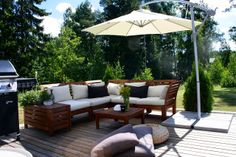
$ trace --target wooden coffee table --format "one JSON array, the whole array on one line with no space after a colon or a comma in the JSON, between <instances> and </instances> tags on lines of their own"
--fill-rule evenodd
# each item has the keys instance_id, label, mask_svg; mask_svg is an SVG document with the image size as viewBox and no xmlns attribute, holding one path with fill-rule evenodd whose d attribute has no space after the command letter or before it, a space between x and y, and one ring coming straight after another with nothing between
<instances>
[{"instance_id":1,"label":"wooden coffee table","mask_svg":"<svg viewBox=\"0 0 236 157\"><path fill-rule=\"evenodd\" d=\"M125 124L127 124L129 123L129 119L136 118L141 118L141 123L144 123L144 109L140 108L129 108L129 111L124 112L118 111L114 111L113 108L108 108L110 109L103 109L95 111L94 111L96 119L96 128L99 129L99 122L101 118L105 118L117 120L121 120L124 121Z\"/></svg>"}]
</instances>

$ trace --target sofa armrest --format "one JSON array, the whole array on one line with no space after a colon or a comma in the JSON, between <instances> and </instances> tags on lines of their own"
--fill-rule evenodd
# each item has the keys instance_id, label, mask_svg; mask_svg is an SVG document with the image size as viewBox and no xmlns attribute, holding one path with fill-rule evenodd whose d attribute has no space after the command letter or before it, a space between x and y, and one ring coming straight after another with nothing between
<instances>
[{"instance_id":1,"label":"sofa armrest","mask_svg":"<svg viewBox=\"0 0 236 157\"><path fill-rule=\"evenodd\" d=\"M165 99L165 105L172 105L174 102L174 106L175 105L177 94L181 81L177 80L170 80L169 89L168 87L167 93Z\"/></svg>"}]
</instances>

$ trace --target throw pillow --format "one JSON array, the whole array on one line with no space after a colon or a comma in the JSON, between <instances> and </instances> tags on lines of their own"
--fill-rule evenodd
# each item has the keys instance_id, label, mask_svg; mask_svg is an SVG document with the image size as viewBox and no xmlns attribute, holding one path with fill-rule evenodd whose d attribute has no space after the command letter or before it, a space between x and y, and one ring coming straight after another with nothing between
<instances>
[{"instance_id":1,"label":"throw pillow","mask_svg":"<svg viewBox=\"0 0 236 157\"><path fill-rule=\"evenodd\" d=\"M88 98L95 98L99 97L108 96L109 95L107 89L107 87L105 86L88 86Z\"/></svg>"},{"instance_id":2,"label":"throw pillow","mask_svg":"<svg viewBox=\"0 0 236 157\"><path fill-rule=\"evenodd\" d=\"M129 86L133 86L138 87L147 85L146 84L146 82L131 82L129 83L125 83L125 85Z\"/></svg>"},{"instance_id":3,"label":"throw pillow","mask_svg":"<svg viewBox=\"0 0 236 157\"><path fill-rule=\"evenodd\" d=\"M72 98L70 92L69 85L63 85L65 86L61 86L53 87L51 88L53 96L54 96L54 100L55 104L57 102L68 100L71 100Z\"/></svg>"},{"instance_id":4,"label":"throw pillow","mask_svg":"<svg viewBox=\"0 0 236 157\"><path fill-rule=\"evenodd\" d=\"M77 99L86 98L88 97L88 86L86 85L76 85L72 84L71 86L72 90L72 93L73 99Z\"/></svg>"},{"instance_id":5,"label":"throw pillow","mask_svg":"<svg viewBox=\"0 0 236 157\"><path fill-rule=\"evenodd\" d=\"M125 133L119 133L109 137L105 139L98 144L92 149L91 153L91 157L111 157L119 153L123 152L132 148L139 144L139 140L138 140L136 135L133 133L127 132Z\"/></svg>"},{"instance_id":6,"label":"throw pillow","mask_svg":"<svg viewBox=\"0 0 236 157\"><path fill-rule=\"evenodd\" d=\"M111 95L120 95L121 86L118 84L113 83L109 83L107 87L108 89L108 93Z\"/></svg>"},{"instance_id":7,"label":"throw pillow","mask_svg":"<svg viewBox=\"0 0 236 157\"><path fill-rule=\"evenodd\" d=\"M131 97L146 98L147 96L148 86L139 86L141 87L130 86L131 91L130 92L130 97Z\"/></svg>"},{"instance_id":8,"label":"throw pillow","mask_svg":"<svg viewBox=\"0 0 236 157\"><path fill-rule=\"evenodd\" d=\"M148 91L148 95L147 93L148 97L160 97L161 99L165 99L169 86L170 85L159 85L155 86L149 86Z\"/></svg>"}]
</instances>

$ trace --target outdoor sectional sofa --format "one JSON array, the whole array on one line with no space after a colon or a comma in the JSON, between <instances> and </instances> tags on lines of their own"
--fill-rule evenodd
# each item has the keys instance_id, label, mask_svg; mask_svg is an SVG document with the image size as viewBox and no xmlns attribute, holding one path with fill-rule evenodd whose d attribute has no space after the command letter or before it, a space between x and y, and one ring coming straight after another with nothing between
<instances>
[{"instance_id":1,"label":"outdoor sectional sofa","mask_svg":"<svg viewBox=\"0 0 236 157\"><path fill-rule=\"evenodd\" d=\"M120 89L120 83L132 87L131 91L130 104L133 107L143 108L150 112L153 110L161 110L163 120L166 119L166 113L169 108L172 108L173 115L176 111L176 100L177 92L181 81L175 80L153 80L149 81L145 80L141 81L129 80L110 80L107 85L104 85L104 82L97 81L93 82L83 82L63 83L58 86L48 88L54 97L54 103L65 104L70 105L71 111L72 116L83 113L88 112L89 116L89 120L93 120L93 111L100 108L111 107L117 104L123 103L123 100L119 93ZM142 92L146 90L146 96L142 96ZM138 97L132 97L132 93L135 96L137 95Z\"/></svg>"}]
</instances>

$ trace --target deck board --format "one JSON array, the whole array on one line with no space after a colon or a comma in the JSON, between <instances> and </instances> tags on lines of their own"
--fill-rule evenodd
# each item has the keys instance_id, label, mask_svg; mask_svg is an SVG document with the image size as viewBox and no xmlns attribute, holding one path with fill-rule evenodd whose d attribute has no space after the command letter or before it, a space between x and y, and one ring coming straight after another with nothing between
<instances>
[{"instance_id":1,"label":"deck board","mask_svg":"<svg viewBox=\"0 0 236 157\"><path fill-rule=\"evenodd\" d=\"M33 128L25 129L21 129L21 141L15 141L10 138L3 137L0 143L0 148L7 148L11 147L18 148L23 148L29 151L36 157L89 157L91 149L95 141L102 137L108 133L122 126L123 123L112 121L114 120L101 120L100 129L96 129L95 121L88 122L86 118L81 117L74 120L70 131L63 130L56 132L54 136L50 136L46 133L42 131ZM228 133L223 133L190 129L176 128L170 127L168 128L170 135L169 140L163 143L164 144L155 145L155 152L156 156L175 157L179 156L196 157L230 157L236 156L236 117L234 116L230 129ZM151 115L146 117L145 122L148 123L160 123L160 116ZM134 119L129 122L132 124L140 124L140 119Z\"/></svg>"}]
</instances>

